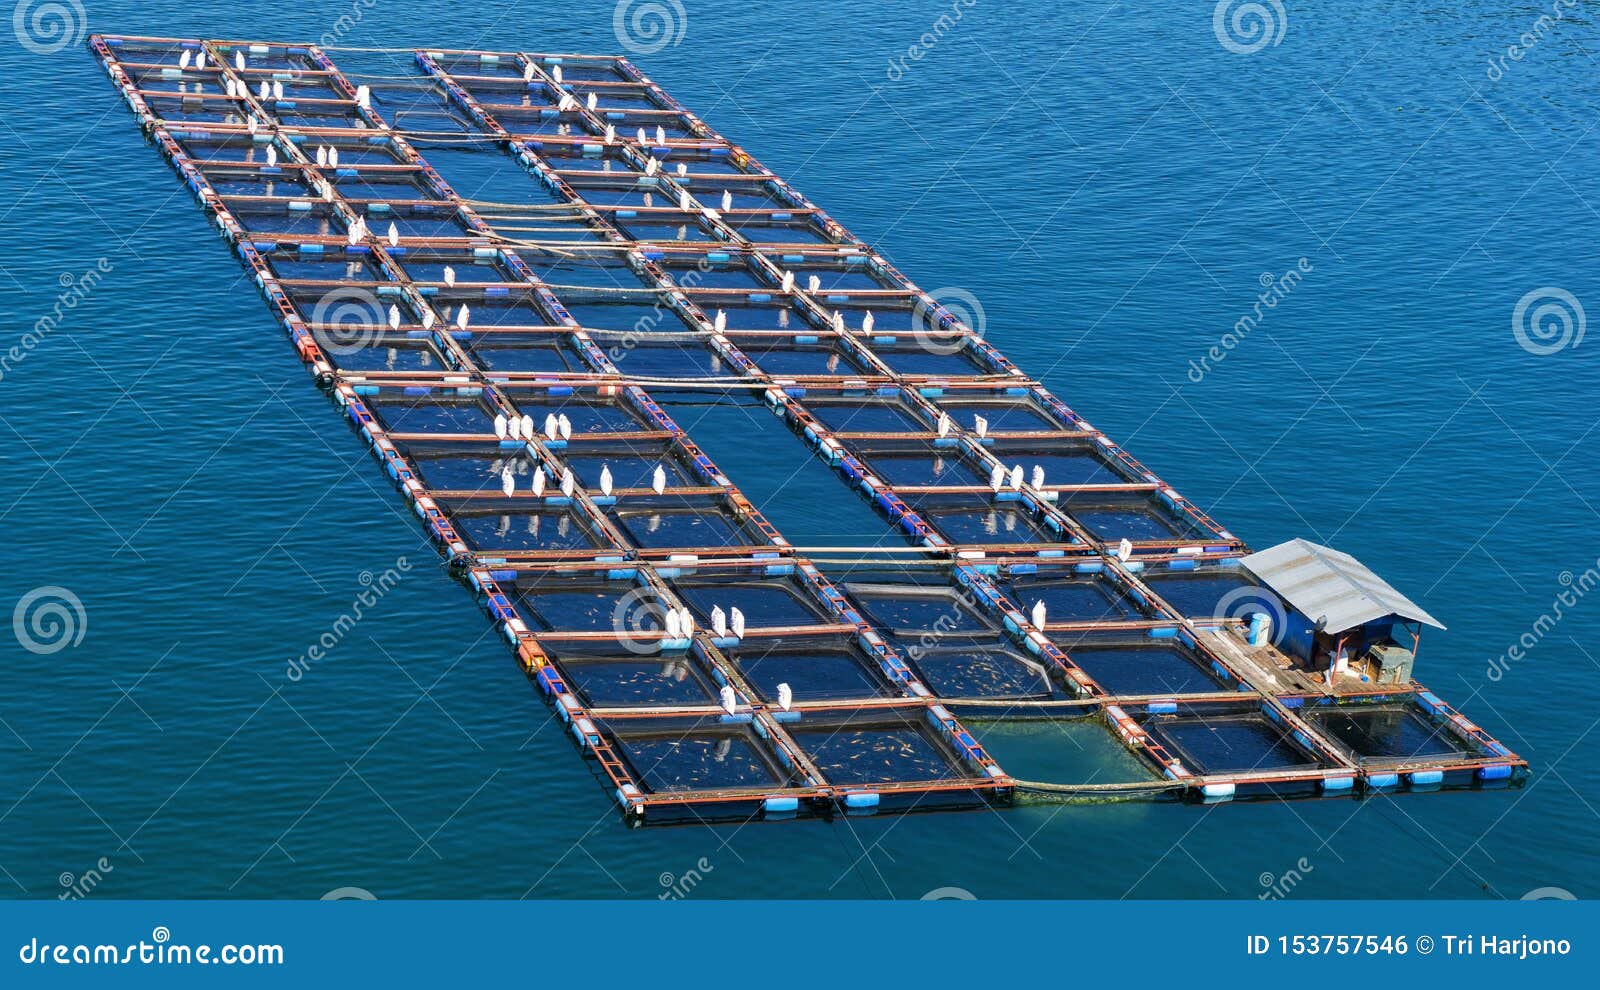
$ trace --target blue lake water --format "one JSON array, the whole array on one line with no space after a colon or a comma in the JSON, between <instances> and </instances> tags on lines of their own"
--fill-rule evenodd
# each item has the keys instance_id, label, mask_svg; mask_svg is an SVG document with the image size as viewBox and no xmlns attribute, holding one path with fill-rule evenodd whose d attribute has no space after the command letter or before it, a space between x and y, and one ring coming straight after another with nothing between
<instances>
[{"instance_id":1,"label":"blue lake water","mask_svg":"<svg viewBox=\"0 0 1600 990\"><path fill-rule=\"evenodd\" d=\"M1548 302L1600 316L1594 14L1553 4L1287 4L1258 50L1208 3L1159 10L1138 4L864 3L774 6L683 0L668 44L635 60L657 81L887 255L924 288L971 292L998 348L1257 549L1299 535L1355 553L1451 627L1426 636L1417 676L1535 764L1523 790L1283 804L1054 806L805 824L625 831L603 790L299 361L237 264L82 45L0 43L0 271L8 348L65 296L64 279L100 267L95 289L63 309L56 331L8 356L0 383L1 605L57 585L84 603L81 641L49 655L6 646L0 724L0 893L51 898L91 868L103 875L95 896L312 897L350 885L383 897L658 897L693 869L699 897L912 897L954 886L980 897L1258 897L1293 869L1297 896L1516 897L1541 887L1596 894L1600 593L1541 623L1558 594L1597 565L1600 452L1594 412L1600 341L1517 336L1512 323ZM611 3L435 5L398 0L280 6L86 0L89 30L113 33L559 51L620 52ZM870 540L882 525L795 441L741 442L742 410L673 411L779 528L799 544ZM1093 726L988 727L980 733L1002 766L1033 780L1127 773ZM325 658L285 671L350 608L365 579L395 568L401 579ZM1294 269L1304 278L1241 339L1229 334L1257 304L1263 278ZM366 73L412 74L408 56L333 54ZM1525 655L1489 671L1521 639Z\"/></svg>"}]
</instances>

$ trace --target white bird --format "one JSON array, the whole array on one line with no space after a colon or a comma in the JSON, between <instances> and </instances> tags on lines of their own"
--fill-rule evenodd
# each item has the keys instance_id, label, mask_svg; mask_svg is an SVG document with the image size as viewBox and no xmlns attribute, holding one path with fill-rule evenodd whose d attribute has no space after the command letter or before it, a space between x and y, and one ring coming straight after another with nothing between
<instances>
[{"instance_id":1,"label":"white bird","mask_svg":"<svg viewBox=\"0 0 1600 990\"><path fill-rule=\"evenodd\" d=\"M336 146L330 146L328 150L328 159L327 164L331 167L337 167L339 163L339 154Z\"/></svg>"},{"instance_id":2,"label":"white bird","mask_svg":"<svg viewBox=\"0 0 1600 990\"><path fill-rule=\"evenodd\" d=\"M652 483L653 490L659 495L663 493L666 485L666 474L663 467L658 465L653 472Z\"/></svg>"},{"instance_id":3,"label":"white bird","mask_svg":"<svg viewBox=\"0 0 1600 990\"><path fill-rule=\"evenodd\" d=\"M997 465L991 470L990 481L990 486L992 491L998 492L1003 484L1005 477L1005 471L1002 466Z\"/></svg>"},{"instance_id":4,"label":"white bird","mask_svg":"<svg viewBox=\"0 0 1600 990\"><path fill-rule=\"evenodd\" d=\"M445 265L443 271L443 280L447 287L453 287L456 279L456 274L454 269L450 265Z\"/></svg>"},{"instance_id":5,"label":"white bird","mask_svg":"<svg viewBox=\"0 0 1600 990\"><path fill-rule=\"evenodd\" d=\"M534 79L536 71L534 64L531 62L525 66L523 73L523 80L526 82L530 82Z\"/></svg>"},{"instance_id":6,"label":"white bird","mask_svg":"<svg viewBox=\"0 0 1600 990\"><path fill-rule=\"evenodd\" d=\"M370 93L370 88L364 84L357 87L356 95L355 97L357 105L363 109L370 109L371 102Z\"/></svg>"},{"instance_id":7,"label":"white bird","mask_svg":"<svg viewBox=\"0 0 1600 990\"><path fill-rule=\"evenodd\" d=\"M726 312L720 309L716 311L713 322L715 331L719 333L724 332L726 328Z\"/></svg>"},{"instance_id":8,"label":"white bird","mask_svg":"<svg viewBox=\"0 0 1600 990\"><path fill-rule=\"evenodd\" d=\"M388 324L391 330L398 330L401 320L400 312L397 305L392 304L389 309L388 314Z\"/></svg>"},{"instance_id":9,"label":"white bird","mask_svg":"<svg viewBox=\"0 0 1600 990\"><path fill-rule=\"evenodd\" d=\"M1020 490L1022 486L1024 474L1022 466L1019 464L1014 466L1010 474L1009 483L1010 487L1014 490Z\"/></svg>"},{"instance_id":10,"label":"white bird","mask_svg":"<svg viewBox=\"0 0 1600 990\"><path fill-rule=\"evenodd\" d=\"M276 167L278 159L278 154L274 146L268 145L265 150L265 154L266 162L268 167Z\"/></svg>"},{"instance_id":11,"label":"white bird","mask_svg":"<svg viewBox=\"0 0 1600 990\"><path fill-rule=\"evenodd\" d=\"M262 80L257 91L259 99L264 100L268 99L271 93L269 81Z\"/></svg>"},{"instance_id":12,"label":"white bird","mask_svg":"<svg viewBox=\"0 0 1600 990\"><path fill-rule=\"evenodd\" d=\"M688 172L688 167L686 163L680 162L675 167L676 174L679 176L687 176Z\"/></svg>"},{"instance_id":13,"label":"white bird","mask_svg":"<svg viewBox=\"0 0 1600 990\"><path fill-rule=\"evenodd\" d=\"M666 137L664 127L660 126L657 126L656 131L656 141L658 145L664 145L666 141Z\"/></svg>"},{"instance_id":14,"label":"white bird","mask_svg":"<svg viewBox=\"0 0 1600 990\"><path fill-rule=\"evenodd\" d=\"M974 428L977 435L980 439L986 436L989 424L984 417L975 415L974 420Z\"/></svg>"},{"instance_id":15,"label":"white bird","mask_svg":"<svg viewBox=\"0 0 1600 990\"><path fill-rule=\"evenodd\" d=\"M360 227L356 224L352 224L347 230L347 243L351 245L357 244L361 238Z\"/></svg>"},{"instance_id":16,"label":"white bird","mask_svg":"<svg viewBox=\"0 0 1600 990\"><path fill-rule=\"evenodd\" d=\"M1132 557L1133 549L1131 542L1127 538L1123 538L1119 543L1118 549L1116 555L1119 561L1126 563Z\"/></svg>"},{"instance_id":17,"label":"white bird","mask_svg":"<svg viewBox=\"0 0 1600 990\"><path fill-rule=\"evenodd\" d=\"M574 491L575 485L575 476L570 468L565 468L563 472L561 480L561 491L564 496L571 497Z\"/></svg>"},{"instance_id":18,"label":"white bird","mask_svg":"<svg viewBox=\"0 0 1600 990\"><path fill-rule=\"evenodd\" d=\"M692 200L687 190L681 190L679 198L679 209L686 211L692 210L693 206Z\"/></svg>"},{"instance_id":19,"label":"white bird","mask_svg":"<svg viewBox=\"0 0 1600 990\"><path fill-rule=\"evenodd\" d=\"M637 139L640 144L648 144L648 139L645 131L642 127L637 130Z\"/></svg>"},{"instance_id":20,"label":"white bird","mask_svg":"<svg viewBox=\"0 0 1600 990\"><path fill-rule=\"evenodd\" d=\"M614 143L616 138L616 131L614 125L607 125L604 135L604 143L608 145Z\"/></svg>"},{"instance_id":21,"label":"white bird","mask_svg":"<svg viewBox=\"0 0 1600 990\"><path fill-rule=\"evenodd\" d=\"M178 66L181 70L187 70L191 63L193 51L186 49L180 55Z\"/></svg>"},{"instance_id":22,"label":"white bird","mask_svg":"<svg viewBox=\"0 0 1600 990\"><path fill-rule=\"evenodd\" d=\"M274 81L272 85L272 90L273 98L277 100L282 100L284 96L284 88L281 81Z\"/></svg>"},{"instance_id":23,"label":"white bird","mask_svg":"<svg viewBox=\"0 0 1600 990\"><path fill-rule=\"evenodd\" d=\"M559 64L552 67L552 78L558 83L563 82L563 72Z\"/></svg>"},{"instance_id":24,"label":"white bird","mask_svg":"<svg viewBox=\"0 0 1600 990\"><path fill-rule=\"evenodd\" d=\"M328 156L328 150L326 146L320 145L316 148L315 160L318 167L327 166Z\"/></svg>"},{"instance_id":25,"label":"white bird","mask_svg":"<svg viewBox=\"0 0 1600 990\"><path fill-rule=\"evenodd\" d=\"M544 469L540 468L535 470L532 486L532 490L535 497L542 497L546 483L546 477Z\"/></svg>"},{"instance_id":26,"label":"white bird","mask_svg":"<svg viewBox=\"0 0 1600 990\"><path fill-rule=\"evenodd\" d=\"M645 176L654 176L657 172L659 168L659 160L651 156L646 162L645 171Z\"/></svg>"},{"instance_id":27,"label":"white bird","mask_svg":"<svg viewBox=\"0 0 1600 990\"><path fill-rule=\"evenodd\" d=\"M194 66L197 70L202 70L206 67L207 53L203 50L199 50L196 55Z\"/></svg>"},{"instance_id":28,"label":"white bird","mask_svg":"<svg viewBox=\"0 0 1600 990\"><path fill-rule=\"evenodd\" d=\"M745 628L745 618L741 610L736 607L732 607L730 613L730 630L735 638L740 639L744 638Z\"/></svg>"},{"instance_id":29,"label":"white bird","mask_svg":"<svg viewBox=\"0 0 1600 990\"><path fill-rule=\"evenodd\" d=\"M243 51L235 49L235 66L240 72L246 69L246 61Z\"/></svg>"},{"instance_id":30,"label":"white bird","mask_svg":"<svg viewBox=\"0 0 1600 990\"><path fill-rule=\"evenodd\" d=\"M508 432L508 424L507 417L503 414L497 414L494 421L494 431L498 439L506 439Z\"/></svg>"},{"instance_id":31,"label":"white bird","mask_svg":"<svg viewBox=\"0 0 1600 990\"><path fill-rule=\"evenodd\" d=\"M670 609L665 612L664 620L665 632L667 639L676 640L683 638L678 612Z\"/></svg>"},{"instance_id":32,"label":"white bird","mask_svg":"<svg viewBox=\"0 0 1600 990\"><path fill-rule=\"evenodd\" d=\"M730 714L735 714L737 706L737 698L732 686L725 685L720 688L720 696L721 706Z\"/></svg>"},{"instance_id":33,"label":"white bird","mask_svg":"<svg viewBox=\"0 0 1600 990\"><path fill-rule=\"evenodd\" d=\"M544 432L547 439L553 441L557 439L558 435L558 422L554 412L547 415L544 425Z\"/></svg>"},{"instance_id":34,"label":"white bird","mask_svg":"<svg viewBox=\"0 0 1600 990\"><path fill-rule=\"evenodd\" d=\"M502 469L501 478L501 485L503 493L507 496L513 495L515 488L515 480L513 471L508 467Z\"/></svg>"},{"instance_id":35,"label":"white bird","mask_svg":"<svg viewBox=\"0 0 1600 990\"><path fill-rule=\"evenodd\" d=\"M711 618L712 626L714 634L717 638L722 638L726 637L727 631L726 616L723 609L718 605L712 609Z\"/></svg>"},{"instance_id":36,"label":"white bird","mask_svg":"<svg viewBox=\"0 0 1600 990\"><path fill-rule=\"evenodd\" d=\"M520 419L523 436L527 439L532 440L535 436L535 425L532 415L524 414Z\"/></svg>"},{"instance_id":37,"label":"white bird","mask_svg":"<svg viewBox=\"0 0 1600 990\"><path fill-rule=\"evenodd\" d=\"M783 292L790 292L794 289L795 278L794 274L789 271L785 271L782 277L780 287Z\"/></svg>"},{"instance_id":38,"label":"white bird","mask_svg":"<svg viewBox=\"0 0 1600 990\"><path fill-rule=\"evenodd\" d=\"M247 117L247 129L249 134L255 135L258 131L259 124L256 118L252 115Z\"/></svg>"},{"instance_id":39,"label":"white bird","mask_svg":"<svg viewBox=\"0 0 1600 990\"><path fill-rule=\"evenodd\" d=\"M467 329L470 313L469 305L462 304L457 312L455 322L457 328L463 330Z\"/></svg>"},{"instance_id":40,"label":"white bird","mask_svg":"<svg viewBox=\"0 0 1600 990\"><path fill-rule=\"evenodd\" d=\"M1043 629L1046 623L1047 609L1045 602L1041 599L1034 604L1031 613L1031 617L1032 623L1036 629Z\"/></svg>"},{"instance_id":41,"label":"white bird","mask_svg":"<svg viewBox=\"0 0 1600 990\"><path fill-rule=\"evenodd\" d=\"M873 312L869 311L863 316L862 331L867 333L871 332L875 323Z\"/></svg>"},{"instance_id":42,"label":"white bird","mask_svg":"<svg viewBox=\"0 0 1600 990\"><path fill-rule=\"evenodd\" d=\"M731 191L725 190L721 199L721 209L725 211L730 210L732 207L733 201Z\"/></svg>"},{"instance_id":43,"label":"white bird","mask_svg":"<svg viewBox=\"0 0 1600 990\"><path fill-rule=\"evenodd\" d=\"M234 80L230 77L224 77L224 87L225 95L229 98L233 98L236 94Z\"/></svg>"},{"instance_id":44,"label":"white bird","mask_svg":"<svg viewBox=\"0 0 1600 990\"><path fill-rule=\"evenodd\" d=\"M588 94L586 103L587 109L592 111L596 109L598 104L597 94L593 92Z\"/></svg>"},{"instance_id":45,"label":"white bird","mask_svg":"<svg viewBox=\"0 0 1600 990\"><path fill-rule=\"evenodd\" d=\"M689 637L693 636L695 629L695 623L691 609L684 607L679 610L680 620L680 627L685 637Z\"/></svg>"},{"instance_id":46,"label":"white bird","mask_svg":"<svg viewBox=\"0 0 1600 990\"><path fill-rule=\"evenodd\" d=\"M947 413L941 413L937 426L937 431L938 437L942 439L948 435L952 425L950 417Z\"/></svg>"},{"instance_id":47,"label":"white bird","mask_svg":"<svg viewBox=\"0 0 1600 990\"><path fill-rule=\"evenodd\" d=\"M603 465L600 477L600 487L603 495L610 496L613 490L613 478L608 466Z\"/></svg>"},{"instance_id":48,"label":"white bird","mask_svg":"<svg viewBox=\"0 0 1600 990\"><path fill-rule=\"evenodd\" d=\"M577 109L578 103L570 93L562 93L559 98L557 106L558 111L566 112Z\"/></svg>"},{"instance_id":49,"label":"white bird","mask_svg":"<svg viewBox=\"0 0 1600 990\"><path fill-rule=\"evenodd\" d=\"M522 422L520 417L514 415L507 418L507 435L510 439L517 440L523 439L522 430Z\"/></svg>"},{"instance_id":50,"label":"white bird","mask_svg":"<svg viewBox=\"0 0 1600 990\"><path fill-rule=\"evenodd\" d=\"M425 330L431 330L436 321L436 314L431 308L423 309L422 316L422 325Z\"/></svg>"},{"instance_id":51,"label":"white bird","mask_svg":"<svg viewBox=\"0 0 1600 990\"><path fill-rule=\"evenodd\" d=\"M391 247L399 245L399 233L395 223L391 222L387 231L387 240Z\"/></svg>"},{"instance_id":52,"label":"white bird","mask_svg":"<svg viewBox=\"0 0 1600 990\"><path fill-rule=\"evenodd\" d=\"M785 682L778 685L778 702L781 708L786 711L790 710L793 702L793 697L792 690L789 684Z\"/></svg>"},{"instance_id":53,"label":"white bird","mask_svg":"<svg viewBox=\"0 0 1600 990\"><path fill-rule=\"evenodd\" d=\"M842 311L835 311L833 315L832 326L835 332L842 334L846 331L845 319Z\"/></svg>"},{"instance_id":54,"label":"white bird","mask_svg":"<svg viewBox=\"0 0 1600 990\"><path fill-rule=\"evenodd\" d=\"M318 187L324 201L331 203L334 197L334 191L331 183L319 183Z\"/></svg>"},{"instance_id":55,"label":"white bird","mask_svg":"<svg viewBox=\"0 0 1600 990\"><path fill-rule=\"evenodd\" d=\"M819 276L813 274L808 277L807 290L813 293L820 291L821 287L821 281Z\"/></svg>"},{"instance_id":56,"label":"white bird","mask_svg":"<svg viewBox=\"0 0 1600 990\"><path fill-rule=\"evenodd\" d=\"M1033 467L1031 478L1031 485L1036 489L1041 489L1044 487L1045 479L1044 469L1038 464Z\"/></svg>"},{"instance_id":57,"label":"white bird","mask_svg":"<svg viewBox=\"0 0 1600 990\"><path fill-rule=\"evenodd\" d=\"M558 418L558 426L560 434L562 440L570 440L572 433L572 426L570 421L565 414L561 414Z\"/></svg>"}]
</instances>

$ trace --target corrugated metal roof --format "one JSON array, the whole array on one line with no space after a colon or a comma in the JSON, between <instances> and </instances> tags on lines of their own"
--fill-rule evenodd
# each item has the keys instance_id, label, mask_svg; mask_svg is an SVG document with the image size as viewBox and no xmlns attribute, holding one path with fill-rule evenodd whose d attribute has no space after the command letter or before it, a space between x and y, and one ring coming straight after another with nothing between
<instances>
[{"instance_id":1,"label":"corrugated metal roof","mask_svg":"<svg viewBox=\"0 0 1600 990\"><path fill-rule=\"evenodd\" d=\"M1325 630L1335 634L1390 615L1444 629L1442 624L1350 555L1298 538L1243 558L1241 564L1299 611L1314 621L1326 617Z\"/></svg>"}]
</instances>

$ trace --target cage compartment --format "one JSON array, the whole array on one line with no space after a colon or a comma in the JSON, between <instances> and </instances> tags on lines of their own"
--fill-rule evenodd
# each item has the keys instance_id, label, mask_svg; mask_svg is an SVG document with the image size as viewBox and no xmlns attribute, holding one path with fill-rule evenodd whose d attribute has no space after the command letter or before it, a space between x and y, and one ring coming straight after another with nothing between
<instances>
[{"instance_id":1,"label":"cage compartment","mask_svg":"<svg viewBox=\"0 0 1600 990\"><path fill-rule=\"evenodd\" d=\"M1408 703L1352 706L1318 706L1304 709L1301 713L1309 724L1330 738L1361 764L1419 760L1452 760L1479 756L1482 750L1452 729L1448 722L1431 718Z\"/></svg>"},{"instance_id":2,"label":"cage compartment","mask_svg":"<svg viewBox=\"0 0 1600 990\"><path fill-rule=\"evenodd\" d=\"M797 783L796 775L748 723L714 718L686 719L609 719L605 724L621 757L643 787L651 793L783 788Z\"/></svg>"},{"instance_id":3,"label":"cage compartment","mask_svg":"<svg viewBox=\"0 0 1600 990\"><path fill-rule=\"evenodd\" d=\"M1100 574L1044 571L1032 574L1015 574L998 582L1000 591L1025 613L1031 615L1036 604L1042 601L1046 607L1046 624L1071 623L1116 622L1143 618L1135 603L1118 584Z\"/></svg>"},{"instance_id":4,"label":"cage compartment","mask_svg":"<svg viewBox=\"0 0 1600 990\"><path fill-rule=\"evenodd\" d=\"M667 495L636 495L622 500L606 511L633 545L649 550L684 550L763 546L771 545L770 540L751 522L740 517L718 498Z\"/></svg>"},{"instance_id":5,"label":"cage compartment","mask_svg":"<svg viewBox=\"0 0 1600 990\"><path fill-rule=\"evenodd\" d=\"M625 649L625 644L584 643L570 645L547 641L541 645L551 657L567 684L587 706L599 709L639 708L650 709L708 706L718 703L718 683L705 667L703 660L692 652L659 653Z\"/></svg>"},{"instance_id":6,"label":"cage compartment","mask_svg":"<svg viewBox=\"0 0 1600 990\"><path fill-rule=\"evenodd\" d=\"M786 636L778 639L750 638L724 652L764 703L778 703L781 685L788 684L795 702L838 702L902 696L906 693L885 675L879 664L848 637L826 636Z\"/></svg>"},{"instance_id":7,"label":"cage compartment","mask_svg":"<svg viewBox=\"0 0 1600 990\"><path fill-rule=\"evenodd\" d=\"M725 616L730 616L736 607L744 617L747 630L812 626L830 624L836 621L827 608L799 579L791 575L769 576L747 572L722 572L705 569L690 576L672 578L668 582L674 591L694 613L701 627L710 628L714 609L721 608Z\"/></svg>"},{"instance_id":8,"label":"cage compartment","mask_svg":"<svg viewBox=\"0 0 1600 990\"><path fill-rule=\"evenodd\" d=\"M1188 714L1149 716L1142 725L1190 769L1203 774L1262 773L1274 771L1313 769L1325 764L1301 746L1280 726L1260 713L1204 714L1192 708Z\"/></svg>"},{"instance_id":9,"label":"cage compartment","mask_svg":"<svg viewBox=\"0 0 1600 990\"><path fill-rule=\"evenodd\" d=\"M1169 507L1153 494L1098 492L1092 491L1064 492L1056 505L1098 540L1114 543L1124 538L1134 543L1147 542L1180 542L1206 539L1211 535L1193 519Z\"/></svg>"},{"instance_id":10,"label":"cage compartment","mask_svg":"<svg viewBox=\"0 0 1600 990\"><path fill-rule=\"evenodd\" d=\"M1214 674L1205 660L1173 639L1156 637L1094 636L1068 638L1057 635L1053 640L1073 663L1094 679L1107 694L1114 695L1161 697L1225 691L1230 688Z\"/></svg>"}]
</instances>

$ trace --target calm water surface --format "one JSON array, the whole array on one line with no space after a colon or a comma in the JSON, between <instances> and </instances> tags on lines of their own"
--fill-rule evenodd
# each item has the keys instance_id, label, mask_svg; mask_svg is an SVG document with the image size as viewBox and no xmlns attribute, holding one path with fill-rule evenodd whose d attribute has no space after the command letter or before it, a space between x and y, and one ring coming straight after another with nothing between
<instances>
[{"instance_id":1,"label":"calm water surface","mask_svg":"<svg viewBox=\"0 0 1600 990\"><path fill-rule=\"evenodd\" d=\"M935 30L942 3L781 5L685 0L682 39L640 59L647 72L894 260L926 289L961 288L979 299L992 341L1255 547L1301 535L1354 552L1451 626L1425 642L1418 676L1536 764L1522 791L1286 804L1057 806L815 824L624 831L596 781L298 361L247 279L80 44L49 55L0 41L0 276L8 346L56 304L63 274L110 269L46 340L6 364L0 386L0 512L6 608L40 585L69 588L86 608L80 643L46 656L7 646L0 714L0 892L55 897L72 878L99 869L102 896L313 897L349 885L386 897L654 897L690 869L703 874L696 896L913 898L950 886L984 897L1256 897L1291 868L1303 875L1295 896L1516 897L1541 887L1596 894L1598 596L1534 631L1567 580L1595 566L1600 454L1594 410L1600 342L1517 341L1513 313L1527 294L1600 308L1594 9L1585 3L1492 72L1489 59L1533 27L1545 4L1290 4L1263 48L1241 53L1220 42L1209 2L1169 11L1131 3L972 4ZM612 3L251 5L85 0L93 31L315 41L347 17L340 44L617 52ZM865 539L881 525L805 455L739 442L739 411L723 409L692 421L727 472L796 543ZM988 729L985 743L1018 776L1063 779L1121 771L1091 727ZM294 683L284 669L351 606L362 580L405 559L412 567L369 617ZM1256 303L1261 278L1300 267L1305 277L1243 340L1222 339ZM336 55L368 72L410 72L408 59ZM1524 635L1534 645L1493 678L1489 666Z\"/></svg>"}]
</instances>

